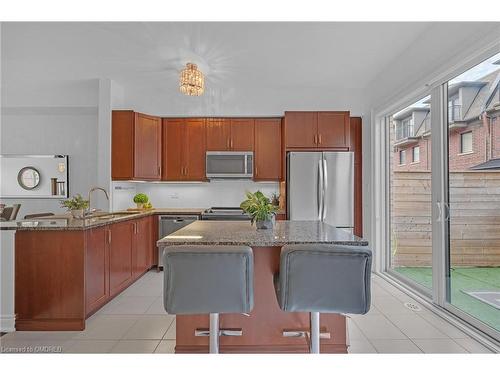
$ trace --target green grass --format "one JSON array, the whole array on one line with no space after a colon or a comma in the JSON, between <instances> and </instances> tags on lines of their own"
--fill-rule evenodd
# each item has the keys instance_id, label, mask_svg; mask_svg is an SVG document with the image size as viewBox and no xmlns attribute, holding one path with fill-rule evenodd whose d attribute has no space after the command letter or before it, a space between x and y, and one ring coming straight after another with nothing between
<instances>
[{"instance_id":1,"label":"green grass","mask_svg":"<svg viewBox=\"0 0 500 375\"><path fill-rule=\"evenodd\" d=\"M500 310L466 294L462 291L476 291L483 290L500 291L500 267L472 267L470 268L453 268L451 272L451 304L496 329L500 332ZM396 267L394 270L414 281L430 289L432 288L432 269L429 267Z\"/></svg>"}]
</instances>

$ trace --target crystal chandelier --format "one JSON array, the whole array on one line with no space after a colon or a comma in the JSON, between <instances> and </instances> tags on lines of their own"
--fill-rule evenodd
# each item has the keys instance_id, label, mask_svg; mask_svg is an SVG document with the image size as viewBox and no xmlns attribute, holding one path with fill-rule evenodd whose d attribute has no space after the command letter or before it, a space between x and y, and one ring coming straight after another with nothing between
<instances>
[{"instance_id":1,"label":"crystal chandelier","mask_svg":"<svg viewBox=\"0 0 500 375\"><path fill-rule=\"evenodd\" d=\"M180 85L179 87L182 94L193 96L199 96L203 94L204 90L204 76L202 72L198 70L197 65L192 63L187 63L186 68L181 71L180 78Z\"/></svg>"}]
</instances>

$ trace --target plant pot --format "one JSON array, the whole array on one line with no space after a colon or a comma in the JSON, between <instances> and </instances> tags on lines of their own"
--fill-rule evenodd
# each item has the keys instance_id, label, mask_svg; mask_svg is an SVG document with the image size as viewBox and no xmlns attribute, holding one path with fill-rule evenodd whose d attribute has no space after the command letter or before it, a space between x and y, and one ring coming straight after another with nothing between
<instances>
[{"instance_id":1,"label":"plant pot","mask_svg":"<svg viewBox=\"0 0 500 375\"><path fill-rule=\"evenodd\" d=\"M263 220L265 221L259 220L257 220L256 223L256 228L259 229L271 229L273 228L274 220L272 219L268 219L270 220Z\"/></svg>"},{"instance_id":2,"label":"plant pot","mask_svg":"<svg viewBox=\"0 0 500 375\"><path fill-rule=\"evenodd\" d=\"M144 207L144 203L136 203L137 207L137 209L143 209Z\"/></svg>"},{"instance_id":3,"label":"plant pot","mask_svg":"<svg viewBox=\"0 0 500 375\"><path fill-rule=\"evenodd\" d=\"M84 209L73 209L75 210L71 210L72 217L76 219L82 219L84 216Z\"/></svg>"}]
</instances>

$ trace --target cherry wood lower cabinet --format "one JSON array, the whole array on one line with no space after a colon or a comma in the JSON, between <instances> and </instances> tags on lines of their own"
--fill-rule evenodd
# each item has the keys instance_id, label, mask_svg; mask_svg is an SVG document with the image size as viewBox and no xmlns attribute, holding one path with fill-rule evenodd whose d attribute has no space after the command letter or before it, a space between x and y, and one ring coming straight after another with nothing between
<instances>
[{"instance_id":1,"label":"cherry wood lower cabinet","mask_svg":"<svg viewBox=\"0 0 500 375\"><path fill-rule=\"evenodd\" d=\"M154 238L156 217L148 216L141 218L128 220L104 226L82 230L37 230L17 231L15 237L15 299L16 329L33 331L42 330L84 330L86 319L145 273L154 263L157 250Z\"/></svg>"},{"instance_id":2,"label":"cherry wood lower cabinet","mask_svg":"<svg viewBox=\"0 0 500 375\"><path fill-rule=\"evenodd\" d=\"M310 349L304 337L283 337L283 330L309 330L309 314L283 312L279 307L276 298L273 281L273 275L278 272L281 247L253 247L254 261L254 307L248 316L240 314L220 314L220 328L241 328L243 335L234 337L224 336L220 338L220 352L225 353L305 353ZM176 353L208 353L208 337L197 337L193 334L197 328L207 329L209 325L209 319L208 315L176 315ZM344 316L336 314L320 314L320 328L322 332L330 332L331 339L321 339L321 353L347 353L346 338L346 322Z\"/></svg>"},{"instance_id":3,"label":"cherry wood lower cabinet","mask_svg":"<svg viewBox=\"0 0 500 375\"><path fill-rule=\"evenodd\" d=\"M135 236L134 230L135 226L135 222L129 221L123 221L109 226L108 232L109 250L109 264L110 294L113 295L118 293L131 283L132 277L132 262L133 240Z\"/></svg>"}]
</instances>

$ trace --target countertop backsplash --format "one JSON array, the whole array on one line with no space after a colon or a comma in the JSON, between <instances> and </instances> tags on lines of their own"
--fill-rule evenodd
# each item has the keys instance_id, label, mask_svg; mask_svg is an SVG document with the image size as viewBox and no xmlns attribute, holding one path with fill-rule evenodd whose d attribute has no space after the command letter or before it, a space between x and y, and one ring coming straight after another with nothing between
<instances>
[{"instance_id":1,"label":"countertop backsplash","mask_svg":"<svg viewBox=\"0 0 500 375\"><path fill-rule=\"evenodd\" d=\"M114 181L112 198L113 202L113 211L125 209L134 205L132 199L136 193L144 193L148 195L154 207L170 207L174 208L207 207L207 208L216 206L231 207L238 206L245 197L245 191L262 191L265 195L269 196L273 193L279 193L279 182L256 182L245 180L219 180L210 182L196 183L170 183L128 182Z\"/></svg>"}]
</instances>

